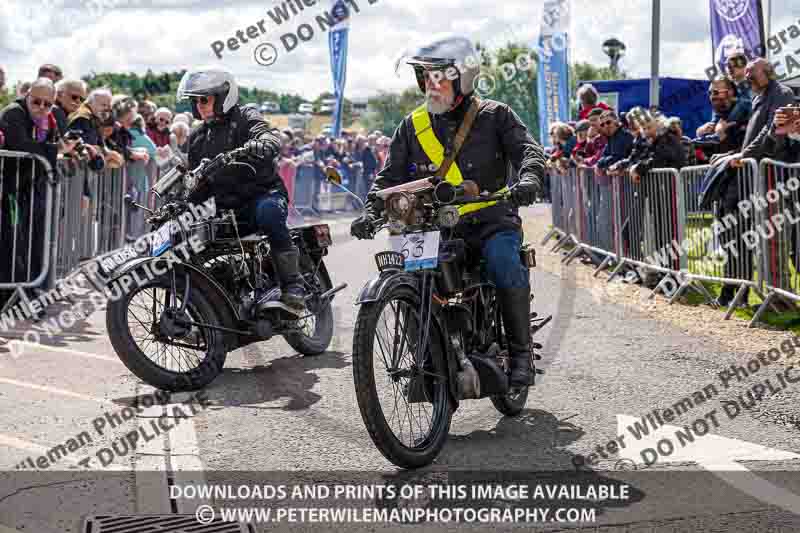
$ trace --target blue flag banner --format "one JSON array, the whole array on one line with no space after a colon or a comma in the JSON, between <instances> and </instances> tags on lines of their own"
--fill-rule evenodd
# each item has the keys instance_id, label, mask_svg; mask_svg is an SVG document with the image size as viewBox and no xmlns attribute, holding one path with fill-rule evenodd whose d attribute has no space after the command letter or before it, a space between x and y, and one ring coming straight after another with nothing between
<instances>
[{"instance_id":1,"label":"blue flag banner","mask_svg":"<svg viewBox=\"0 0 800 533\"><path fill-rule=\"evenodd\" d=\"M537 89L539 111L540 139L542 145L546 147L550 145L549 132L550 124L560 121L565 122L569 120L569 72L568 35L570 7L570 0L548 0L544 5L541 32L537 49L539 57Z\"/></svg>"},{"instance_id":2,"label":"blue flag banner","mask_svg":"<svg viewBox=\"0 0 800 533\"><path fill-rule=\"evenodd\" d=\"M726 60L735 50L743 50L750 60L758 56L763 57L766 50L763 29L763 18L761 0L710 0L710 13L713 60L719 72L725 72Z\"/></svg>"},{"instance_id":3,"label":"blue flag banner","mask_svg":"<svg viewBox=\"0 0 800 533\"><path fill-rule=\"evenodd\" d=\"M336 0L331 11L332 14L338 22L332 29L328 36L330 57L334 89L334 96L336 100L332 124L332 135L337 138L340 134L342 120L344 97L344 90L346 82L347 59L349 24L349 10L343 0Z\"/></svg>"}]
</instances>

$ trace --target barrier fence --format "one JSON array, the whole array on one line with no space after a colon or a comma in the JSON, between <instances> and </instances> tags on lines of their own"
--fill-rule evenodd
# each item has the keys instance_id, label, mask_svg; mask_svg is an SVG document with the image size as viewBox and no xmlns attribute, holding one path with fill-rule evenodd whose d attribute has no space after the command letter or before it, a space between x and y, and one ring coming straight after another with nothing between
<instances>
[{"instance_id":1,"label":"barrier fence","mask_svg":"<svg viewBox=\"0 0 800 533\"><path fill-rule=\"evenodd\" d=\"M59 281L69 277L87 261L116 250L146 233L146 211L128 202L133 201L153 210L165 202L148 191L169 167L158 168L152 159L147 165L139 162L120 168L94 172L85 163L68 158L59 160L55 169L42 157L34 154L0 150L0 288L0 313L21 301L30 310L30 293L54 289ZM287 188L293 191L294 209L316 216L329 212L344 211L358 208L346 194L330 187L326 182L324 172L318 165L301 163ZM354 163L342 166L343 186L358 194L366 195L362 163Z\"/></svg>"},{"instance_id":2,"label":"barrier fence","mask_svg":"<svg viewBox=\"0 0 800 533\"><path fill-rule=\"evenodd\" d=\"M587 255L597 266L594 276L614 265L608 281L633 269L652 288L651 297L661 290L672 303L689 290L696 292L712 305L718 304L704 283L715 283L732 286L736 292L724 318L728 320L738 305L746 302L750 289L763 301L750 323L751 328L769 307L778 312L776 301L781 300L793 307L793 302L800 301L800 229L796 226L800 219L800 165L789 165L767 159L758 164L755 160L745 159L742 167L722 171L715 194L701 194L708 181L710 166L694 166L681 169L655 169L634 182L629 175L609 177L586 167L572 168L564 174L551 171L552 228L542 242L544 246L553 236L558 238L553 252L571 243L574 247L561 261L568 264L580 255ZM669 293L665 290L670 281L677 281L677 287Z\"/></svg>"}]
</instances>

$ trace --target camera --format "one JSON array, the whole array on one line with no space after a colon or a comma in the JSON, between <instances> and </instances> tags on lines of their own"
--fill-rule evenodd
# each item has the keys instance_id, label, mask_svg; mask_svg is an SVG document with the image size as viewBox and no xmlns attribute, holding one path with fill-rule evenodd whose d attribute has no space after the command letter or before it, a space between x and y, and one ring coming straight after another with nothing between
<instances>
[{"instance_id":1,"label":"camera","mask_svg":"<svg viewBox=\"0 0 800 533\"><path fill-rule=\"evenodd\" d=\"M68 130L64 136L64 140L68 142L77 141L73 151L80 159L88 159L89 155L88 150L78 131L74 130Z\"/></svg>"}]
</instances>

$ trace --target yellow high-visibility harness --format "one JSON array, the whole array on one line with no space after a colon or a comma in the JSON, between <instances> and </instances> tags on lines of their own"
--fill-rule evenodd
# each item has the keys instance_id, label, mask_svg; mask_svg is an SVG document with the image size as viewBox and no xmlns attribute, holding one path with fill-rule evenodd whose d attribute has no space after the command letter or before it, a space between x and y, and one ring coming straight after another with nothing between
<instances>
[{"instance_id":1,"label":"yellow high-visibility harness","mask_svg":"<svg viewBox=\"0 0 800 533\"><path fill-rule=\"evenodd\" d=\"M443 146L436 136L432 127L430 116L425 105L421 105L412 114L412 122L415 130L415 134L425 154L437 167L441 167L444 160L445 151ZM446 181L455 186L460 185L463 181L462 174L455 161L452 162L445 176ZM459 214L463 215L496 204L496 201L490 201L465 205L458 208ZM503 187L499 192L504 192L508 190L508 187Z\"/></svg>"}]
</instances>

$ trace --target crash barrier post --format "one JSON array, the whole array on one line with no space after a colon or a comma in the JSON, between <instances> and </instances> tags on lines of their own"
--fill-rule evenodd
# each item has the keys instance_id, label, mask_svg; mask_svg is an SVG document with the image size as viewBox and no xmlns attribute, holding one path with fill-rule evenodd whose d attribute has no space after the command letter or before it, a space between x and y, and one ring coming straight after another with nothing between
<instances>
[{"instance_id":1,"label":"crash barrier post","mask_svg":"<svg viewBox=\"0 0 800 533\"><path fill-rule=\"evenodd\" d=\"M689 288L696 288L714 307L717 303L704 286L703 282L716 283L737 287L734 299L729 305L724 319L729 320L737 306L744 301L747 290L751 289L764 301L761 289L763 274L760 243L747 242L746 238L753 231L755 214L739 208L739 201L749 199L758 193L760 179L758 163L753 159L745 159L741 168L729 169L719 176L720 185L714 201L707 200L700 204L701 192L709 170L709 165L687 167L681 170L679 178L679 191L682 205L679 220L683 222L684 229L675 247L682 260L681 265L680 285L670 298L669 303L673 302Z\"/></svg>"},{"instance_id":2,"label":"crash barrier post","mask_svg":"<svg viewBox=\"0 0 800 533\"><path fill-rule=\"evenodd\" d=\"M596 276L613 262L617 262L618 253L615 235L616 221L612 195L614 190L611 179L607 174L597 172L591 167L580 166L570 171L576 176L578 208L576 212L579 219L579 239L572 251L561 261L568 264L582 253L598 264L593 276Z\"/></svg>"},{"instance_id":3,"label":"crash barrier post","mask_svg":"<svg viewBox=\"0 0 800 533\"><path fill-rule=\"evenodd\" d=\"M760 162L759 173L760 177L757 195L760 201L751 201L749 205L750 214L755 216L755 226L747 236L747 240L758 242L762 251L759 269L763 273L762 280L766 296L750 322L750 328L756 324L769 306L779 312L774 302L781 301L795 310L795 302L800 301L800 281L798 273L800 269L800 206L800 164L788 164L769 159L765 159Z\"/></svg>"},{"instance_id":4,"label":"crash barrier post","mask_svg":"<svg viewBox=\"0 0 800 533\"><path fill-rule=\"evenodd\" d=\"M320 185L322 181L321 171L315 163L302 163L298 165L295 179L294 202L295 209L302 214L310 214L314 216L318 215L316 201Z\"/></svg>"},{"instance_id":5,"label":"crash barrier post","mask_svg":"<svg viewBox=\"0 0 800 533\"><path fill-rule=\"evenodd\" d=\"M4 312L20 300L30 311L30 299L25 291L47 289L56 240L52 217L56 193L56 177L53 168L45 158L36 154L14 151L0 150L0 242L2 249L0 256L0 290L12 292L0 311Z\"/></svg>"}]
</instances>

